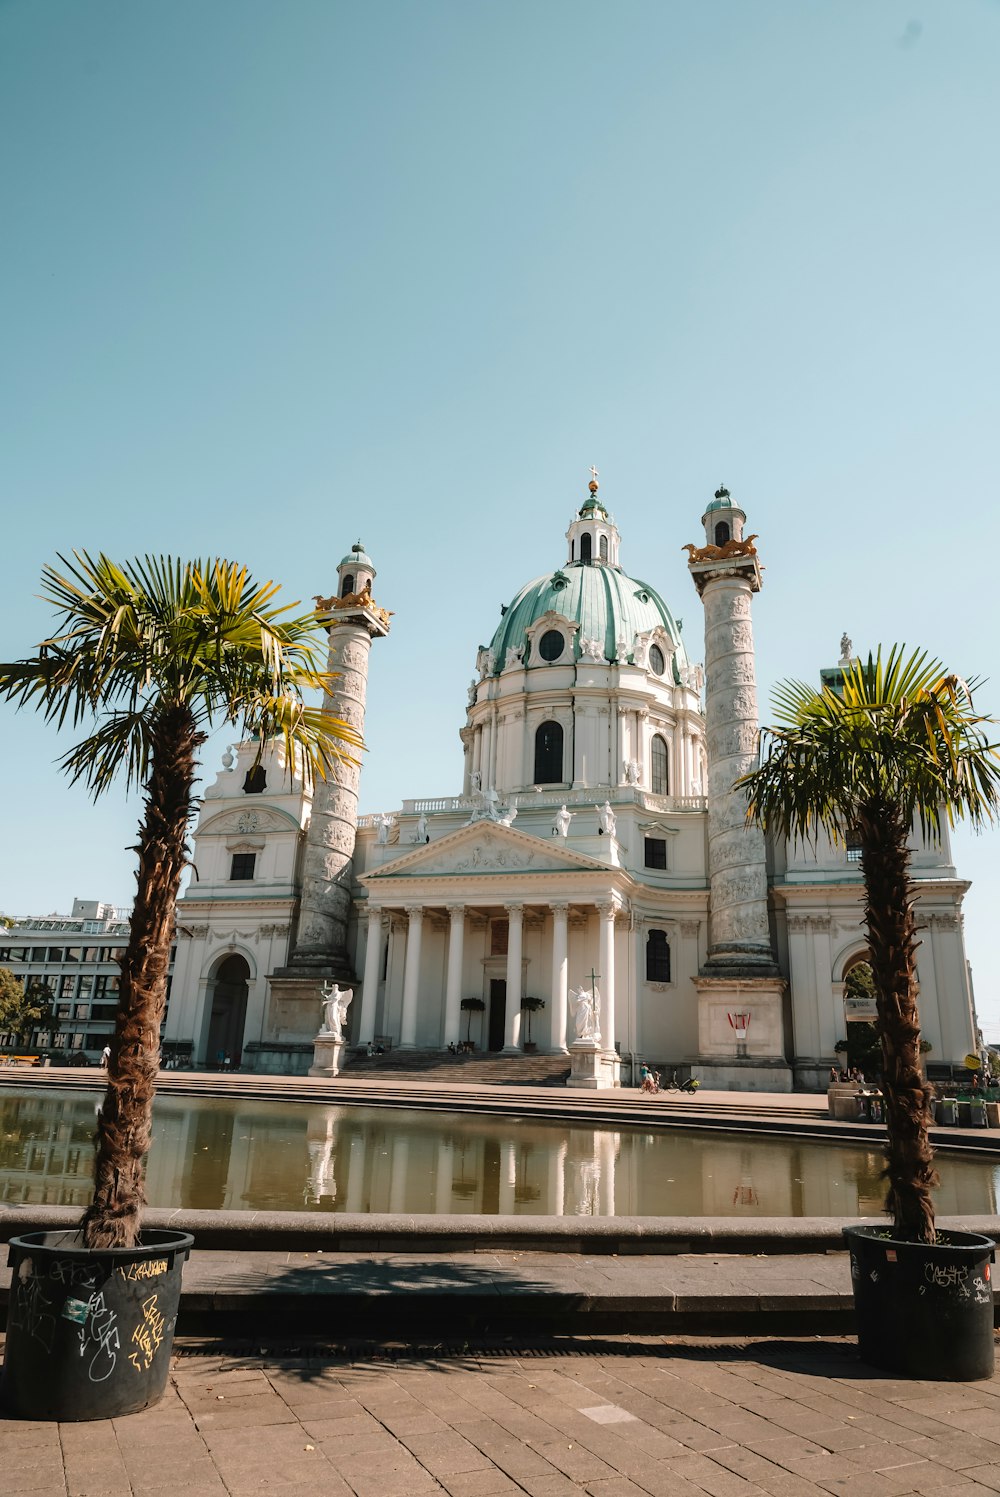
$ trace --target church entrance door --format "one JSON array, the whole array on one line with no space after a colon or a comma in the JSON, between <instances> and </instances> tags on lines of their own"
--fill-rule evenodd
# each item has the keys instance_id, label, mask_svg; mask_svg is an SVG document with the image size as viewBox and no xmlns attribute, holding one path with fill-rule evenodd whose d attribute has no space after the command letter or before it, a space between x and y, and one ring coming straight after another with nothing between
<instances>
[{"instance_id":1,"label":"church entrance door","mask_svg":"<svg viewBox=\"0 0 1000 1497\"><path fill-rule=\"evenodd\" d=\"M492 1052L501 1051L505 1045L506 999L507 984L505 979L490 979L490 993L488 1035L488 1049Z\"/></svg>"},{"instance_id":2,"label":"church entrance door","mask_svg":"<svg viewBox=\"0 0 1000 1497\"><path fill-rule=\"evenodd\" d=\"M250 974L249 966L242 956L234 954L224 959L217 971L214 984L206 1060L209 1066L221 1069L239 1065L245 1026Z\"/></svg>"}]
</instances>

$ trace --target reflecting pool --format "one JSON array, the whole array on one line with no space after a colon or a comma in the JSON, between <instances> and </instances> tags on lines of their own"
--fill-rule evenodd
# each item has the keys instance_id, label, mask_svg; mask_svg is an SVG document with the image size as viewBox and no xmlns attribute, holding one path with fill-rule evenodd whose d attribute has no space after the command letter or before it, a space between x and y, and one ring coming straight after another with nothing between
<instances>
[{"instance_id":1,"label":"reflecting pool","mask_svg":"<svg viewBox=\"0 0 1000 1497\"><path fill-rule=\"evenodd\" d=\"M683 1130L573 1126L537 1120L448 1115L400 1109L160 1096L156 1099L147 1191L150 1205L197 1209L607 1216L847 1216L876 1214L882 1209L881 1154L874 1137L871 1147ZM97 1092L60 1095L22 1089L0 1092L0 1202L83 1206L89 1201ZM942 1214L994 1214L1000 1192L1000 1167L989 1160L939 1158L942 1183L935 1200Z\"/></svg>"}]
</instances>

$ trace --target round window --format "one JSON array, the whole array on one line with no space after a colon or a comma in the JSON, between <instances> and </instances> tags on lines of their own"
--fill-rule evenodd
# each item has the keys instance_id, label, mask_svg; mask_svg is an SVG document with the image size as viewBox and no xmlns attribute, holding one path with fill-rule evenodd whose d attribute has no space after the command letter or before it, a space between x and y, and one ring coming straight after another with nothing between
<instances>
[{"instance_id":1,"label":"round window","mask_svg":"<svg viewBox=\"0 0 1000 1497\"><path fill-rule=\"evenodd\" d=\"M649 656L649 662L651 671L658 675L663 675L665 668L665 657L660 647L654 644L650 647Z\"/></svg>"},{"instance_id":2,"label":"round window","mask_svg":"<svg viewBox=\"0 0 1000 1497\"><path fill-rule=\"evenodd\" d=\"M564 652L564 636L558 630L548 630L542 636L538 645L540 657L547 662L555 662Z\"/></svg>"}]
</instances>

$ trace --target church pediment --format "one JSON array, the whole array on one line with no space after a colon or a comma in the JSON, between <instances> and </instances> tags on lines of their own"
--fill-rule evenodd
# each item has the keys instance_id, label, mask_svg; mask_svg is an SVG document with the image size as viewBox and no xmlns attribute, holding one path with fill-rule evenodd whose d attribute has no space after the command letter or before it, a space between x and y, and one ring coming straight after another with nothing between
<instances>
[{"instance_id":1,"label":"church pediment","mask_svg":"<svg viewBox=\"0 0 1000 1497\"><path fill-rule=\"evenodd\" d=\"M571 872L599 872L606 876L608 871L606 864L570 849L563 838L544 839L494 823L480 823L461 829L365 874L360 881L367 883L387 878L518 872L542 873Z\"/></svg>"}]
</instances>

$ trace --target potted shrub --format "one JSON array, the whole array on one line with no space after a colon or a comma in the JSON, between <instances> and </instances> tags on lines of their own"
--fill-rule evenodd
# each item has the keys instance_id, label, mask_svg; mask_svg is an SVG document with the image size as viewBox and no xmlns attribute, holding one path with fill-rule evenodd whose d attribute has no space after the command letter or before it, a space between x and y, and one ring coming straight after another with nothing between
<instances>
[{"instance_id":1,"label":"potted shrub","mask_svg":"<svg viewBox=\"0 0 1000 1497\"><path fill-rule=\"evenodd\" d=\"M43 595L59 616L58 628L31 657L0 666L0 698L37 710L57 726L91 729L59 762L98 798L118 776L145 796L138 834L136 888L107 1071L107 1089L97 1120L94 1196L77 1231L26 1234L10 1243L13 1276L1 1393L9 1410L23 1417L67 1420L114 1417L154 1403L165 1388L183 1264L193 1240L185 1233L143 1231L144 1165L149 1145L176 899L187 856L187 833L195 808L196 757L211 728L231 723L262 746L275 736L283 741L288 766L299 765L306 778L325 773L359 736L324 709L306 706L303 692L323 689L329 680L316 663L318 618L271 606L275 584L254 582L244 568L224 560L203 566L166 557L120 564L83 554L43 572Z\"/></svg>"},{"instance_id":2,"label":"potted shrub","mask_svg":"<svg viewBox=\"0 0 1000 1497\"><path fill-rule=\"evenodd\" d=\"M467 1031L465 1043L470 1046L472 1045L471 1036L472 1013L482 1013L486 1006L485 1001L480 997L468 997L461 1000L460 1007L467 1015Z\"/></svg>"},{"instance_id":3,"label":"potted shrub","mask_svg":"<svg viewBox=\"0 0 1000 1497\"><path fill-rule=\"evenodd\" d=\"M869 955L875 989L887 1134L887 1205L892 1227L847 1226L861 1356L876 1365L908 1376L959 1379L985 1378L993 1373L992 1240L975 1234L936 1231L932 1191L937 1182L929 1136L931 1090L922 1067L915 959L917 940L908 838L915 824L933 838L945 818L966 814L977 827L995 819L1000 799L1000 757L984 731L995 724L974 712L971 685L923 654L894 647L883 661L882 652L844 667L841 685L816 691L804 683L786 682L777 691L778 727L763 729L761 766L738 782L748 797L748 818L776 835L804 839L822 830L841 846L849 839L860 846Z\"/></svg>"},{"instance_id":4,"label":"potted shrub","mask_svg":"<svg viewBox=\"0 0 1000 1497\"><path fill-rule=\"evenodd\" d=\"M526 995L521 998L520 1008L526 1015L526 1030L524 1044L524 1050L530 1052L535 1051L536 1045L531 1038L531 1015L545 1008L545 1000L534 996Z\"/></svg>"}]
</instances>

